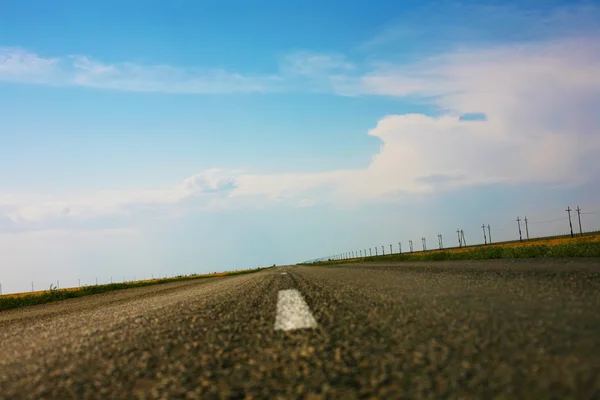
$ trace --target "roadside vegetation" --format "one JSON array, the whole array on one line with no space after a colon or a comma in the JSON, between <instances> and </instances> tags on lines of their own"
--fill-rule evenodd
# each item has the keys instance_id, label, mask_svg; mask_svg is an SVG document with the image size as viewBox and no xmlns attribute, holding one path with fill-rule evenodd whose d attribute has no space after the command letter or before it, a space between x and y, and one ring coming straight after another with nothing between
<instances>
[{"instance_id":1,"label":"roadside vegetation","mask_svg":"<svg viewBox=\"0 0 600 400\"><path fill-rule=\"evenodd\" d=\"M117 290L142 287L156 285L173 282L213 278L218 277L239 275L257 272L272 267L265 267L248 270L244 270L200 275L179 276L171 278L166 278L118 283L85 286L74 288L56 289L56 287L51 285L49 289L42 291L0 295L0 311L34 305L42 304L70 298L74 298Z\"/></svg>"},{"instance_id":2,"label":"roadside vegetation","mask_svg":"<svg viewBox=\"0 0 600 400\"><path fill-rule=\"evenodd\" d=\"M533 258L558 258L581 257L600 257L600 234L570 238L561 238L543 239L526 241L473 246L458 248L409 252L368 257L357 258L346 260L317 262L318 265L329 265L352 262L376 262L399 261L428 261L461 260L502 259Z\"/></svg>"}]
</instances>

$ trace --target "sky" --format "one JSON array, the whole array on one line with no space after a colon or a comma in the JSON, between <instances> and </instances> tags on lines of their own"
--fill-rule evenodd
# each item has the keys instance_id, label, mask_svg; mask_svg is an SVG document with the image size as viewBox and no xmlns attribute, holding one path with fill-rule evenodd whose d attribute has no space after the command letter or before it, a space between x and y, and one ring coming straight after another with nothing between
<instances>
[{"instance_id":1,"label":"sky","mask_svg":"<svg viewBox=\"0 0 600 400\"><path fill-rule=\"evenodd\" d=\"M581 207L582 230L600 230L600 2L554 1L226 1L105 1L101 2L6 0L0 2L0 282L4 293L45 289L54 281L62 287L157 276L224 271L293 263L386 245L420 248L422 236L433 249L441 233L445 247L457 245L456 229L463 229L467 243L483 242L482 224L489 225L493 241L518 238L517 218L527 217L531 237L569 232L567 208Z\"/></svg>"}]
</instances>

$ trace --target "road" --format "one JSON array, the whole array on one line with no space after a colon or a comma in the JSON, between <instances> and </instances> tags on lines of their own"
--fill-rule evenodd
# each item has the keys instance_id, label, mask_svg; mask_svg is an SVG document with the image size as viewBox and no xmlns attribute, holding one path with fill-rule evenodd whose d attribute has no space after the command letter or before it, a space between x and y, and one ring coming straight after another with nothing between
<instances>
[{"instance_id":1,"label":"road","mask_svg":"<svg viewBox=\"0 0 600 400\"><path fill-rule=\"evenodd\" d=\"M320 267L312 266L277 267L252 274L124 290L0 313L0 399L41 398L316 398L424 398L585 399L600 398L600 259L580 260L539 260L379 264L369 263Z\"/></svg>"}]
</instances>

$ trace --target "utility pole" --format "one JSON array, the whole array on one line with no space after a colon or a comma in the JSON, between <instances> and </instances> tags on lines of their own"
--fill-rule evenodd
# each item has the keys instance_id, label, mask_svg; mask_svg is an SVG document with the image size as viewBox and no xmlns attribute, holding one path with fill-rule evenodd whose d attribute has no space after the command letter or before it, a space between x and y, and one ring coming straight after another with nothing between
<instances>
[{"instance_id":1,"label":"utility pole","mask_svg":"<svg viewBox=\"0 0 600 400\"><path fill-rule=\"evenodd\" d=\"M463 246L467 246L466 241L464 236L464 232L462 229L460 230Z\"/></svg>"},{"instance_id":2,"label":"utility pole","mask_svg":"<svg viewBox=\"0 0 600 400\"><path fill-rule=\"evenodd\" d=\"M491 233L491 229L489 223L487 227L488 229L488 238L490 245L492 242Z\"/></svg>"},{"instance_id":3,"label":"utility pole","mask_svg":"<svg viewBox=\"0 0 600 400\"><path fill-rule=\"evenodd\" d=\"M422 243L423 251L426 251L426 241L425 237L422 237Z\"/></svg>"},{"instance_id":4,"label":"utility pole","mask_svg":"<svg viewBox=\"0 0 600 400\"><path fill-rule=\"evenodd\" d=\"M440 242L440 249L443 249L444 248L443 243L443 235L441 234L439 234Z\"/></svg>"},{"instance_id":5,"label":"utility pole","mask_svg":"<svg viewBox=\"0 0 600 400\"><path fill-rule=\"evenodd\" d=\"M581 214L581 210L579 206L577 206L576 212L577 210L578 219L580 234L580 235L584 234L582 232L581 220L580 216Z\"/></svg>"},{"instance_id":6,"label":"utility pole","mask_svg":"<svg viewBox=\"0 0 600 400\"><path fill-rule=\"evenodd\" d=\"M457 234L459 247L462 247L462 241L460 235L460 231L461 230L457 229Z\"/></svg>"},{"instance_id":7,"label":"utility pole","mask_svg":"<svg viewBox=\"0 0 600 400\"><path fill-rule=\"evenodd\" d=\"M568 212L569 223L570 227L570 233L571 237L574 237L572 225L571 216L571 210L569 205L567 209L568 210L564 210Z\"/></svg>"},{"instance_id":8,"label":"utility pole","mask_svg":"<svg viewBox=\"0 0 600 400\"><path fill-rule=\"evenodd\" d=\"M375 248L375 255L378 256L378 254L377 245Z\"/></svg>"},{"instance_id":9,"label":"utility pole","mask_svg":"<svg viewBox=\"0 0 600 400\"><path fill-rule=\"evenodd\" d=\"M521 220L518 216L516 220L518 223L519 239L522 243L522 235L520 223Z\"/></svg>"},{"instance_id":10,"label":"utility pole","mask_svg":"<svg viewBox=\"0 0 600 400\"><path fill-rule=\"evenodd\" d=\"M529 239L528 224L528 220L526 216L524 219L526 230L526 235L528 241Z\"/></svg>"},{"instance_id":11,"label":"utility pole","mask_svg":"<svg viewBox=\"0 0 600 400\"><path fill-rule=\"evenodd\" d=\"M399 244L399 253L402 253L401 242L397 243Z\"/></svg>"},{"instance_id":12,"label":"utility pole","mask_svg":"<svg viewBox=\"0 0 600 400\"><path fill-rule=\"evenodd\" d=\"M380 246L382 247L382 255L385 255L384 246L385 245Z\"/></svg>"},{"instance_id":13,"label":"utility pole","mask_svg":"<svg viewBox=\"0 0 600 400\"><path fill-rule=\"evenodd\" d=\"M413 241L411 240L409 240L409 245L411 254L413 251Z\"/></svg>"},{"instance_id":14,"label":"utility pole","mask_svg":"<svg viewBox=\"0 0 600 400\"><path fill-rule=\"evenodd\" d=\"M369 248L369 255L372 256L372 248Z\"/></svg>"},{"instance_id":15,"label":"utility pole","mask_svg":"<svg viewBox=\"0 0 600 400\"><path fill-rule=\"evenodd\" d=\"M483 224L482 227L484 239L484 245L487 245L487 241L485 229L485 224Z\"/></svg>"},{"instance_id":16,"label":"utility pole","mask_svg":"<svg viewBox=\"0 0 600 400\"><path fill-rule=\"evenodd\" d=\"M390 244L390 254L392 254L393 253L392 244Z\"/></svg>"}]
</instances>

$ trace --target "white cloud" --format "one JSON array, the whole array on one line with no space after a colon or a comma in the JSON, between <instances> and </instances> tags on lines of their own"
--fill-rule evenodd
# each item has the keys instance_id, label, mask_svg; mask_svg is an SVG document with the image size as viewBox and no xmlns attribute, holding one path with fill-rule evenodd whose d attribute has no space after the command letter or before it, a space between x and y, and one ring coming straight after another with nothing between
<instances>
[{"instance_id":1,"label":"white cloud","mask_svg":"<svg viewBox=\"0 0 600 400\"><path fill-rule=\"evenodd\" d=\"M334 54L299 52L292 53L286 56L274 72L260 75L250 75L214 68L184 68L167 65L140 64L131 62L105 63L80 55L72 56L46 57L18 48L0 48L0 81L58 86L75 86L99 89L136 92L187 93L207 94L271 92L285 90L323 90L330 91L338 87L342 90L347 86L347 73L355 70L355 66L346 60L342 55Z\"/></svg>"},{"instance_id":2,"label":"white cloud","mask_svg":"<svg viewBox=\"0 0 600 400\"><path fill-rule=\"evenodd\" d=\"M283 59L281 69L291 75L311 76L326 75L349 72L357 68L351 63L341 54L321 54L303 51L299 51L288 55Z\"/></svg>"},{"instance_id":3,"label":"white cloud","mask_svg":"<svg viewBox=\"0 0 600 400\"><path fill-rule=\"evenodd\" d=\"M112 191L59 197L25 196L0 199L0 211L16 224L49 219L82 219L110 214L129 215L136 212L152 210L161 217L183 214L177 211L191 202L197 207L261 206L273 202L289 202L294 205L303 206L327 202L343 204L396 198L401 195L422 194L481 184L508 184L534 182L556 185L580 184L599 176L600 122L600 41L595 38L570 38L562 40L480 48L466 48L429 58L410 65L379 64L373 71L357 78L358 71L342 57L301 54L289 59L286 73L297 76L330 77L337 76L357 93L401 97L410 96L428 102L440 111L436 116L417 114L391 115L381 119L368 134L381 140L380 150L365 169L328 171L317 173L255 174L242 171L210 170L194 175L171 188L140 191ZM144 69L132 65L108 66L77 58L73 68L83 71L77 79L80 84L119 87L131 75L136 87L158 88L166 82L185 82L189 71L171 70L169 66ZM55 61L44 62L32 57L31 74L44 74L55 67ZM461 121L460 116L466 113L483 113L487 118L483 121ZM3 71L20 69L4 65ZM12 59L8 64L15 65L21 63Z\"/></svg>"},{"instance_id":4,"label":"white cloud","mask_svg":"<svg viewBox=\"0 0 600 400\"><path fill-rule=\"evenodd\" d=\"M384 118L368 134L380 139L383 146L366 169L292 174L241 175L232 196L262 196L272 199L298 199L306 194L317 195L320 201L351 202L394 197L401 194L422 193L480 184L508 184L535 182L556 185L580 184L599 175L600 167L592 162L600 155L600 57L600 41L585 38L484 49L468 49L443 55L409 66L389 66L373 72L363 78L363 91L368 94L425 98L441 110L439 117L419 114L391 115ZM460 116L466 113L484 113L486 121L461 121Z\"/></svg>"},{"instance_id":5,"label":"white cloud","mask_svg":"<svg viewBox=\"0 0 600 400\"><path fill-rule=\"evenodd\" d=\"M101 220L100 228L107 229L106 224L113 228L112 223L125 220L127 224L140 213L149 212L156 218L171 218L184 215L177 208L182 208L185 202L197 200L199 205L207 207L214 203L214 200L225 195L236 186L235 176L241 171L212 169L195 175L170 188L150 190L106 190L90 193L72 193L61 196L55 195L26 194L0 196L0 232L18 232L36 230L51 230L77 222L73 226L78 229L84 224Z\"/></svg>"},{"instance_id":6,"label":"white cloud","mask_svg":"<svg viewBox=\"0 0 600 400\"><path fill-rule=\"evenodd\" d=\"M35 54L16 48L0 48L0 80L19 82L40 83L45 83L52 84L52 79L57 78L60 74L59 64L60 60L56 58L42 58Z\"/></svg>"},{"instance_id":7,"label":"white cloud","mask_svg":"<svg viewBox=\"0 0 600 400\"><path fill-rule=\"evenodd\" d=\"M10 82L44 84L55 86L76 86L123 91L181 93L212 93L259 92L277 90L279 82L278 76L248 76L220 69L181 68L165 65L144 65L127 62L112 64L108 64L93 60L85 56L45 57L19 48L0 48L0 81Z\"/></svg>"}]
</instances>

